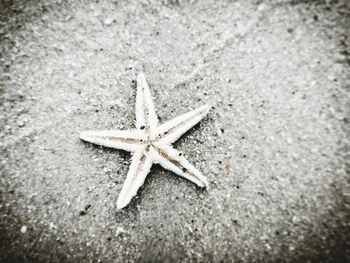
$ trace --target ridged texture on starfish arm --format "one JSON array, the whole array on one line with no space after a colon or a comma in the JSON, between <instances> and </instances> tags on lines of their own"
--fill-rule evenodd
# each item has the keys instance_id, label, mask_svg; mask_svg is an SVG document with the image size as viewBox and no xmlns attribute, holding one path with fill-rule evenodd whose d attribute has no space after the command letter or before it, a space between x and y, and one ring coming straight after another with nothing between
<instances>
[{"instance_id":1,"label":"ridged texture on starfish arm","mask_svg":"<svg viewBox=\"0 0 350 263\"><path fill-rule=\"evenodd\" d=\"M155 162L159 163L162 167L175 173L193 182L201 187L208 187L208 182L206 178L192 165L189 162L183 155L183 154L172 147L168 145L156 145L155 152L156 154L154 158Z\"/></svg>"},{"instance_id":2,"label":"ridged texture on starfish arm","mask_svg":"<svg viewBox=\"0 0 350 263\"><path fill-rule=\"evenodd\" d=\"M158 120L155 110L149 87L146 81L144 74L140 72L137 79L137 84L136 107L136 127L139 129L143 127L146 131L150 128L150 132L153 132L157 126Z\"/></svg>"},{"instance_id":3,"label":"ridged texture on starfish arm","mask_svg":"<svg viewBox=\"0 0 350 263\"><path fill-rule=\"evenodd\" d=\"M144 131L140 130L106 130L104 131L84 131L80 133L80 138L85 141L95 144L111 148L119 149L131 152L134 152L141 149L143 146L143 142L148 138Z\"/></svg>"},{"instance_id":4,"label":"ridged texture on starfish arm","mask_svg":"<svg viewBox=\"0 0 350 263\"><path fill-rule=\"evenodd\" d=\"M127 205L128 205L131 200L133 196L135 196L139 188L142 186L147 175L150 171L153 162L151 153L144 149L137 152L133 155L131 164L125 181L117 201L117 210L121 209Z\"/></svg>"},{"instance_id":5,"label":"ridged texture on starfish arm","mask_svg":"<svg viewBox=\"0 0 350 263\"><path fill-rule=\"evenodd\" d=\"M179 116L170 121L167 122L157 127L157 131L156 132L159 138L158 141L164 144L170 144L174 142L190 129L198 123L209 111L210 107L206 105L198 108L192 111Z\"/></svg>"},{"instance_id":6,"label":"ridged texture on starfish arm","mask_svg":"<svg viewBox=\"0 0 350 263\"><path fill-rule=\"evenodd\" d=\"M193 182L201 187L208 187L208 180L178 151L170 145L195 125L207 114L210 108L205 105L190 112L182 115L162 125L158 126L158 120L149 88L144 75L140 73L137 78L136 113L136 130L122 131L117 130L111 131L85 131L80 134L81 139L92 143L104 146L133 152L132 162L120 194L117 201L117 209L119 210L128 205L132 198L143 184L146 177L150 170L153 163L158 163L163 167Z\"/></svg>"}]
</instances>

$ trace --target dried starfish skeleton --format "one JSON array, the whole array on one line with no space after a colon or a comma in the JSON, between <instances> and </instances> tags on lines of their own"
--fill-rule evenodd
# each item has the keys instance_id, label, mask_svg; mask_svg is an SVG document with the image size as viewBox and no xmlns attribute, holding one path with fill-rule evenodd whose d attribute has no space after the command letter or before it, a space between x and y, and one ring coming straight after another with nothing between
<instances>
[{"instance_id":1,"label":"dried starfish skeleton","mask_svg":"<svg viewBox=\"0 0 350 263\"><path fill-rule=\"evenodd\" d=\"M131 165L117 201L117 210L121 209L128 205L132 198L143 184L146 177L150 170L153 163L158 163L163 167L193 182L201 187L208 187L208 180L184 157L182 153L173 148L171 144L195 125L207 114L210 108L206 105L175 118L161 125L158 125L158 120L153 103L150 91L147 83L144 74L140 73L137 78L136 115L136 129L130 130L89 131L84 131L80 133L80 138L85 141L106 147L119 149L131 152L133 153Z\"/></svg>"}]
</instances>

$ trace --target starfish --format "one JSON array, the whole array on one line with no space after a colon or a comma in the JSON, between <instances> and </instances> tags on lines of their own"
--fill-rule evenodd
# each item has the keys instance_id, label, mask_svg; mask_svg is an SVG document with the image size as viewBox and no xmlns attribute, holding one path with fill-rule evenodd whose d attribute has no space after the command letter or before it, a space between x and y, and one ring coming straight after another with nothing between
<instances>
[{"instance_id":1,"label":"starfish","mask_svg":"<svg viewBox=\"0 0 350 263\"><path fill-rule=\"evenodd\" d=\"M210 107L205 105L194 110L179 116L161 125L158 125L158 120L149 88L143 73L140 73L137 77L136 116L136 129L128 130L117 130L85 131L81 132L80 137L84 141L103 146L132 152L131 164L125 181L117 201L117 211L128 205L131 200L136 194L138 190L143 184L153 164L159 164L164 168L169 170L191 181L201 187L208 187L208 180L185 158L181 152L173 148L172 145L176 140L199 122L209 111Z\"/></svg>"}]
</instances>

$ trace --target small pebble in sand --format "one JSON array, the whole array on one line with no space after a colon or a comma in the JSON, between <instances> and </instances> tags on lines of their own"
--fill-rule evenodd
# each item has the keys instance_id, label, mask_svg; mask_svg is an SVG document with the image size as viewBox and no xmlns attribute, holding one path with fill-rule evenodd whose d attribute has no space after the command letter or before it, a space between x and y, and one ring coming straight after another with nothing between
<instances>
[{"instance_id":1,"label":"small pebble in sand","mask_svg":"<svg viewBox=\"0 0 350 263\"><path fill-rule=\"evenodd\" d=\"M25 225L23 225L20 230L21 233L24 234L27 232L27 226Z\"/></svg>"}]
</instances>

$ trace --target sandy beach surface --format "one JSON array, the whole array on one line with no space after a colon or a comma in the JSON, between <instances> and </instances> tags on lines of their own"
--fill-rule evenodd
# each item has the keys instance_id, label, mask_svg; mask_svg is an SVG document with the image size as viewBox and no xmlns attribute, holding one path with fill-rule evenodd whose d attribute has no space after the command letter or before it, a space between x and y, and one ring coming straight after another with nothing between
<instances>
[{"instance_id":1,"label":"sandy beach surface","mask_svg":"<svg viewBox=\"0 0 350 263\"><path fill-rule=\"evenodd\" d=\"M312 260L319 262L350 261L350 157L349 153L350 43L350 7L348 1L98 1L15 1L1 1L0 8L0 233L0 262L202 262L284 262ZM116 201L130 165L130 153L94 146L78 139L81 130L128 129L135 127L135 76L141 71L145 73L161 123L207 103L212 107L209 115L174 144L209 179L210 187L206 190L156 165L129 206L117 213Z\"/></svg>"}]
</instances>

